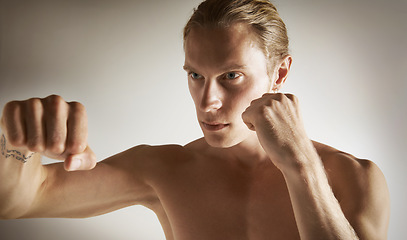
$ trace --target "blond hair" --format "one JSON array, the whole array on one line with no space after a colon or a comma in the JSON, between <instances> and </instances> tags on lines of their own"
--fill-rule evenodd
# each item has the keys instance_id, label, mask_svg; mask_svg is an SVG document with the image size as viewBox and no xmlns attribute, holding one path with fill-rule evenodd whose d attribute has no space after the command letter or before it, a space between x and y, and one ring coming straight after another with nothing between
<instances>
[{"instance_id":1,"label":"blond hair","mask_svg":"<svg viewBox=\"0 0 407 240\"><path fill-rule=\"evenodd\" d=\"M288 46L289 44L286 27L278 13L276 8L272 3L267 0L206 0L199 5L194 11L191 17L184 28L183 39L184 37L184 45L190 31L195 27L201 27L226 28L236 23L243 23L251 26L258 45L262 50L267 58L272 62L275 60L281 60L289 54Z\"/></svg>"}]
</instances>

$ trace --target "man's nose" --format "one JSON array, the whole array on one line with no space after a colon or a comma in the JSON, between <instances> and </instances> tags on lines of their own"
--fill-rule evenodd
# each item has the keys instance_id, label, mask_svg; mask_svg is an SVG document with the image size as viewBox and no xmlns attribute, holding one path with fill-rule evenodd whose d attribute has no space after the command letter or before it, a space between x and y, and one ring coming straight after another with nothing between
<instances>
[{"instance_id":1,"label":"man's nose","mask_svg":"<svg viewBox=\"0 0 407 240\"><path fill-rule=\"evenodd\" d=\"M201 111L206 112L208 112L220 109L222 107L221 94L221 90L219 85L215 82L208 81L205 84L201 101L200 105Z\"/></svg>"}]
</instances>

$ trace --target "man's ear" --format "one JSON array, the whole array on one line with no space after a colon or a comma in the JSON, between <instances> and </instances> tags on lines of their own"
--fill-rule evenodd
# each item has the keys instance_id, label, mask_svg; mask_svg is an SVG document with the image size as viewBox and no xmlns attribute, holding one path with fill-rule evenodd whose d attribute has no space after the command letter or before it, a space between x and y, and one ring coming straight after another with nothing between
<instances>
[{"instance_id":1,"label":"man's ear","mask_svg":"<svg viewBox=\"0 0 407 240\"><path fill-rule=\"evenodd\" d=\"M292 62L292 57L289 55L288 55L276 65L275 72L275 79L273 83L272 88L273 91L277 91L281 89L283 86L287 78L290 71L291 66Z\"/></svg>"}]
</instances>

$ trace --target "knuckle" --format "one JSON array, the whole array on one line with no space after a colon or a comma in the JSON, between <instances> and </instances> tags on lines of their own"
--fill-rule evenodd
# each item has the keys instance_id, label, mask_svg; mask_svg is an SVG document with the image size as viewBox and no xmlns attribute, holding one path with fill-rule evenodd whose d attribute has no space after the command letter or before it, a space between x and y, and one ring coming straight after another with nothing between
<instances>
[{"instance_id":1,"label":"knuckle","mask_svg":"<svg viewBox=\"0 0 407 240\"><path fill-rule=\"evenodd\" d=\"M45 99L48 107L51 111L55 112L59 112L65 108L66 103L63 98L57 95L52 95L50 96L49 96Z\"/></svg>"},{"instance_id":2,"label":"knuckle","mask_svg":"<svg viewBox=\"0 0 407 240\"><path fill-rule=\"evenodd\" d=\"M290 93L286 93L285 96L290 99L294 99L294 95Z\"/></svg>"},{"instance_id":3,"label":"knuckle","mask_svg":"<svg viewBox=\"0 0 407 240\"><path fill-rule=\"evenodd\" d=\"M42 103L40 99L38 98L31 98L26 101L26 105L30 108L34 110L42 107Z\"/></svg>"},{"instance_id":4,"label":"knuckle","mask_svg":"<svg viewBox=\"0 0 407 240\"><path fill-rule=\"evenodd\" d=\"M45 98L48 102L60 102L65 100L60 96L55 94L52 94Z\"/></svg>"},{"instance_id":5,"label":"knuckle","mask_svg":"<svg viewBox=\"0 0 407 240\"><path fill-rule=\"evenodd\" d=\"M286 94L286 96L292 103L297 104L298 104L298 99L295 95L291 94Z\"/></svg>"},{"instance_id":6,"label":"knuckle","mask_svg":"<svg viewBox=\"0 0 407 240\"><path fill-rule=\"evenodd\" d=\"M276 99L276 100L280 101L283 100L285 95L283 93L277 92L279 93L275 93L274 95Z\"/></svg>"},{"instance_id":7,"label":"knuckle","mask_svg":"<svg viewBox=\"0 0 407 240\"><path fill-rule=\"evenodd\" d=\"M22 105L20 101L11 101L13 102L9 102L4 106L3 111L3 118L7 119L5 120L12 119L16 120L17 116L21 113L22 107Z\"/></svg>"},{"instance_id":8,"label":"knuckle","mask_svg":"<svg viewBox=\"0 0 407 240\"><path fill-rule=\"evenodd\" d=\"M22 107L20 103L21 102L14 101L13 102L9 102L4 106L3 111L3 112L0 123L2 128L4 128L3 130L7 131L7 130L11 129L21 122L20 120L21 118L21 111Z\"/></svg>"},{"instance_id":9,"label":"knuckle","mask_svg":"<svg viewBox=\"0 0 407 240\"><path fill-rule=\"evenodd\" d=\"M271 106L275 105L276 101L275 99L272 98L268 99L266 102L265 100L264 106L269 107L273 107Z\"/></svg>"},{"instance_id":10,"label":"knuckle","mask_svg":"<svg viewBox=\"0 0 407 240\"><path fill-rule=\"evenodd\" d=\"M8 113L9 112L14 112L15 109L20 107L21 103L20 101L12 101L7 103L6 103L4 107L4 112Z\"/></svg>"},{"instance_id":11,"label":"knuckle","mask_svg":"<svg viewBox=\"0 0 407 240\"><path fill-rule=\"evenodd\" d=\"M42 115L43 111L43 106L41 100L38 98L32 98L25 101L25 109L24 109L26 116L27 121L33 121L40 120L34 116L37 116Z\"/></svg>"},{"instance_id":12,"label":"knuckle","mask_svg":"<svg viewBox=\"0 0 407 240\"><path fill-rule=\"evenodd\" d=\"M82 115L86 114L86 110L83 104L79 103L80 102L72 101L74 102L69 102L69 106L72 113L75 114Z\"/></svg>"},{"instance_id":13,"label":"knuckle","mask_svg":"<svg viewBox=\"0 0 407 240\"><path fill-rule=\"evenodd\" d=\"M87 144L85 142L77 141L70 141L67 146L67 148L66 150L70 152L75 154L77 153L81 153L85 151Z\"/></svg>"}]
</instances>

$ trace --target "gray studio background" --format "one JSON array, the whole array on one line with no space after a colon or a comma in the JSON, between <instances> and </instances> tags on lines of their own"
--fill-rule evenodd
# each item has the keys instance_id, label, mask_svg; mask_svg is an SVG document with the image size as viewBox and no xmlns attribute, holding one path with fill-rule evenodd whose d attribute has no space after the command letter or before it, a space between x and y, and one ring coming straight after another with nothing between
<instances>
[{"instance_id":1,"label":"gray studio background","mask_svg":"<svg viewBox=\"0 0 407 240\"><path fill-rule=\"evenodd\" d=\"M184 144L202 135L195 118L195 110L188 92L186 75L183 70L182 29L193 9L200 1L194 0L96 1L86 0L60 1L0 0L0 109L10 100L59 94L69 101L80 101L86 106L89 117L89 142L100 160L138 144ZM407 119L406 103L407 35L407 2L403 0L313 1L275 0L276 4L288 27L294 61L291 74L284 90L296 94L300 99L304 120L310 138L328 144L359 157L373 160L384 171L390 190L392 208L389 239L407 239L406 177ZM158 221L152 212L140 206L133 206L113 213L88 219L43 219L0 221L0 239L64 240L77 239L165 239Z\"/></svg>"}]
</instances>

